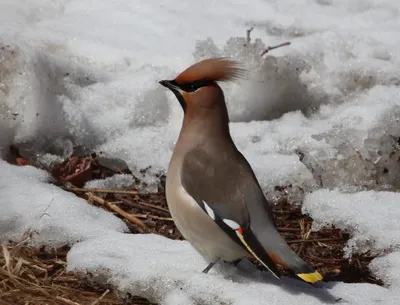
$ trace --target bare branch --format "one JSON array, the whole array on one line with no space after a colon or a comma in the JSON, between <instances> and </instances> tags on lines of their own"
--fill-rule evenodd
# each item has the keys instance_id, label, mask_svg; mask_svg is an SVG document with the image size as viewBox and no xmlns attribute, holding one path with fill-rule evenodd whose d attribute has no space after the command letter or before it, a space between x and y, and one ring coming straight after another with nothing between
<instances>
[{"instance_id":1,"label":"bare branch","mask_svg":"<svg viewBox=\"0 0 400 305\"><path fill-rule=\"evenodd\" d=\"M270 46L265 49L260 55L261 56L265 55L265 54L274 49L281 48L279 47L287 46L291 44L291 42L285 42L280 44L279 44L275 46Z\"/></svg>"},{"instance_id":2,"label":"bare branch","mask_svg":"<svg viewBox=\"0 0 400 305\"><path fill-rule=\"evenodd\" d=\"M249 28L251 29L246 30L246 42L247 44L250 43L251 39L250 35L254 28L254 27Z\"/></svg>"}]
</instances>

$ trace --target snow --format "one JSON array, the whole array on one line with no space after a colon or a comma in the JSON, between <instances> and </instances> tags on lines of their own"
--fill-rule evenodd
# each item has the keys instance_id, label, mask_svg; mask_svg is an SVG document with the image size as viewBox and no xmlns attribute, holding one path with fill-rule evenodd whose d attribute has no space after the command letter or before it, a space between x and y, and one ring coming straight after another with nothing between
<instances>
[{"instance_id":1,"label":"snow","mask_svg":"<svg viewBox=\"0 0 400 305\"><path fill-rule=\"evenodd\" d=\"M302 209L314 219L313 225L315 230L331 223L338 228L348 231L353 237L349 240L348 245L347 254L362 253L372 249L372 252L382 252L389 249L400 247L400 224L398 220L400 217L400 211L398 207L400 200L400 193L390 192L386 192L364 191L353 194L349 194L323 189L315 192L306 196Z\"/></svg>"},{"instance_id":2,"label":"snow","mask_svg":"<svg viewBox=\"0 0 400 305\"><path fill-rule=\"evenodd\" d=\"M123 222L104 210L87 204L87 202L48 183L50 179L47 173L29 166L23 167L15 167L0 160L1 173L0 178L1 205L0 222L0 243L10 240L19 240L28 229L34 233L34 244L39 245L43 244L55 247L60 247L67 244L72 245L79 241L83 241L101 235L113 234L117 232L124 232L129 231Z\"/></svg>"},{"instance_id":3,"label":"snow","mask_svg":"<svg viewBox=\"0 0 400 305\"><path fill-rule=\"evenodd\" d=\"M134 175L144 179L153 189L157 187L157 174L165 172L181 125L182 111L174 96L158 84L158 80L171 78L194 62L209 56L229 56L240 61L250 71L246 79L234 84L223 84L230 116L232 137L248 160L272 202L277 195L275 186L287 187L289 202L304 202L303 210L315 219L315 228L332 224L351 233L347 255L369 250L381 254L371 264L371 269L389 285L385 288L364 284L331 283L326 285L327 293L344 299L350 304L398 304L400 284L398 260L400 232L397 224L400 180L400 87L400 6L396 0L352 0L246 1L232 0L228 2L183 0L140 1L136 0L107 1L47 0L21 2L0 0L0 157L6 161L10 143L23 145L45 165L71 154L72 146L81 145L87 150L125 161ZM110 283L121 291L147 296L165 304L195 304L202 302L237 304L293 303L323 304L322 291L317 292L290 279L275 282L267 274L256 272L246 265L239 271L224 266L206 276L200 273L205 263L186 242L170 241L158 236L125 234L127 227L114 216L50 184L48 174L30 167L17 167L0 160L0 242L18 238L30 226L35 232L34 243L57 246L67 243L74 245L68 257L69 269L99 273L99 279ZM92 181L86 186L122 188L133 186L135 181L123 175L100 181ZM264 47L290 40L290 46L274 50L261 58L260 54ZM249 26L255 26L248 44L244 36ZM149 168L144 178L140 171Z\"/></svg>"},{"instance_id":4,"label":"snow","mask_svg":"<svg viewBox=\"0 0 400 305\"><path fill-rule=\"evenodd\" d=\"M314 305L331 303L340 298L348 304L374 304L379 301L385 304L396 304L400 299L390 290L378 286L365 284L351 284L335 283L324 288L315 289L307 284L288 278L276 279L270 274L259 271L247 261L242 261L237 268L225 265L218 265L207 274L201 272L207 264L187 242L181 241L173 241L157 235L134 235L117 233L112 236L95 238L78 244L72 248L68 255L68 269L73 270L84 270L92 275L92 279L118 287L122 297L128 293L142 295L151 301L163 304L175 304L176 300L185 304L223 304L242 305L251 303L255 305L270 304L290 304L305 303ZM88 250L93 255L87 256ZM156 258L162 258L162 263Z\"/></svg>"},{"instance_id":5,"label":"snow","mask_svg":"<svg viewBox=\"0 0 400 305\"><path fill-rule=\"evenodd\" d=\"M124 174L117 174L113 176L103 179L97 179L89 181L84 185L85 188L104 189L129 189L136 185L135 179L130 175Z\"/></svg>"}]
</instances>

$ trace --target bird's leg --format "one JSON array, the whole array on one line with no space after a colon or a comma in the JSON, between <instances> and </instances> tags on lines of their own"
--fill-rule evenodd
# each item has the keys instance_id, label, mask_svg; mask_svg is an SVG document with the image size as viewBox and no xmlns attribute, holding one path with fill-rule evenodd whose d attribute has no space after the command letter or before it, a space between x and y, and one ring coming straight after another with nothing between
<instances>
[{"instance_id":1,"label":"bird's leg","mask_svg":"<svg viewBox=\"0 0 400 305\"><path fill-rule=\"evenodd\" d=\"M215 264L221 260L219 259L216 260L210 263L209 264L202 272L206 274L207 274L209 270L210 271ZM234 266L236 267L242 260L242 258L241 258L239 259L238 259L234 261L230 262L225 262L224 260L224 262Z\"/></svg>"},{"instance_id":2,"label":"bird's leg","mask_svg":"<svg viewBox=\"0 0 400 305\"><path fill-rule=\"evenodd\" d=\"M210 271L215 264L220 260L218 259L210 263L209 264L202 272L206 274Z\"/></svg>"}]
</instances>

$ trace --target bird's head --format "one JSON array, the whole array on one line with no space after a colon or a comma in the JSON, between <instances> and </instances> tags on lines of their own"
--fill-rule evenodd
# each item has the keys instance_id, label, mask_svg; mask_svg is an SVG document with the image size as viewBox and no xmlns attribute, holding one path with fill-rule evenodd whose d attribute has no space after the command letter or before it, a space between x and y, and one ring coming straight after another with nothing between
<instances>
[{"instance_id":1,"label":"bird's head","mask_svg":"<svg viewBox=\"0 0 400 305\"><path fill-rule=\"evenodd\" d=\"M177 98L186 114L200 114L203 110L215 108L219 108L218 106L225 108L225 101L223 92L217 82L233 81L242 78L246 71L235 61L224 58L212 58L203 60L191 66L182 72L174 80L163 80L158 83L170 89Z\"/></svg>"}]
</instances>

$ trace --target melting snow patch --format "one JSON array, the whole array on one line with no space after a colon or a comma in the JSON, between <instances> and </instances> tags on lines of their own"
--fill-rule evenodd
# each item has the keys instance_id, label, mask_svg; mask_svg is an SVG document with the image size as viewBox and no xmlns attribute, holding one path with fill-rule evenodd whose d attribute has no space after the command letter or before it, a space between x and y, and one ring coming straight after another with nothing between
<instances>
[{"instance_id":1,"label":"melting snow patch","mask_svg":"<svg viewBox=\"0 0 400 305\"><path fill-rule=\"evenodd\" d=\"M6 242L10 240L19 240L25 231L30 228L33 233L33 245L47 245L51 247L58 247L98 236L127 231L126 225L116 217L102 209L90 205L85 201L48 183L49 179L47 173L29 166L21 167L10 165L0 160L0 191L1 195L0 202L0 242Z\"/></svg>"},{"instance_id":2,"label":"melting snow patch","mask_svg":"<svg viewBox=\"0 0 400 305\"><path fill-rule=\"evenodd\" d=\"M319 190L305 197L303 205L303 212L308 213L314 220L313 224L315 229L321 228L326 225L333 225L338 228L348 231L352 237L349 241L347 251L347 255L369 251L377 253L390 249L399 249L400 243L400 211L399 207L400 197L400 193L367 191L350 194L342 193L338 191L323 190Z\"/></svg>"},{"instance_id":3,"label":"melting snow patch","mask_svg":"<svg viewBox=\"0 0 400 305\"><path fill-rule=\"evenodd\" d=\"M130 188L135 185L136 182L132 175L123 174L119 174L108 178L99 180L92 180L87 182L84 187L87 188L112 189L126 189Z\"/></svg>"},{"instance_id":4,"label":"melting snow patch","mask_svg":"<svg viewBox=\"0 0 400 305\"><path fill-rule=\"evenodd\" d=\"M100 237L76 244L67 255L68 270L89 273L95 281L113 286L123 295L139 295L152 301L167 305L184 304L228 304L235 305L294 304L298 303L316 305L334 303L336 299L343 298L343 304L374 304L381 302L386 305L395 303L387 303L391 294L387 289L375 285L365 284L353 284L333 283L324 288L315 288L299 281L284 277L279 281L268 273L259 271L246 260L241 262L237 268L227 265L217 265L207 274L201 273L207 264L193 248L185 241L172 240L156 235L130 235L117 233L110 236Z\"/></svg>"}]
</instances>

